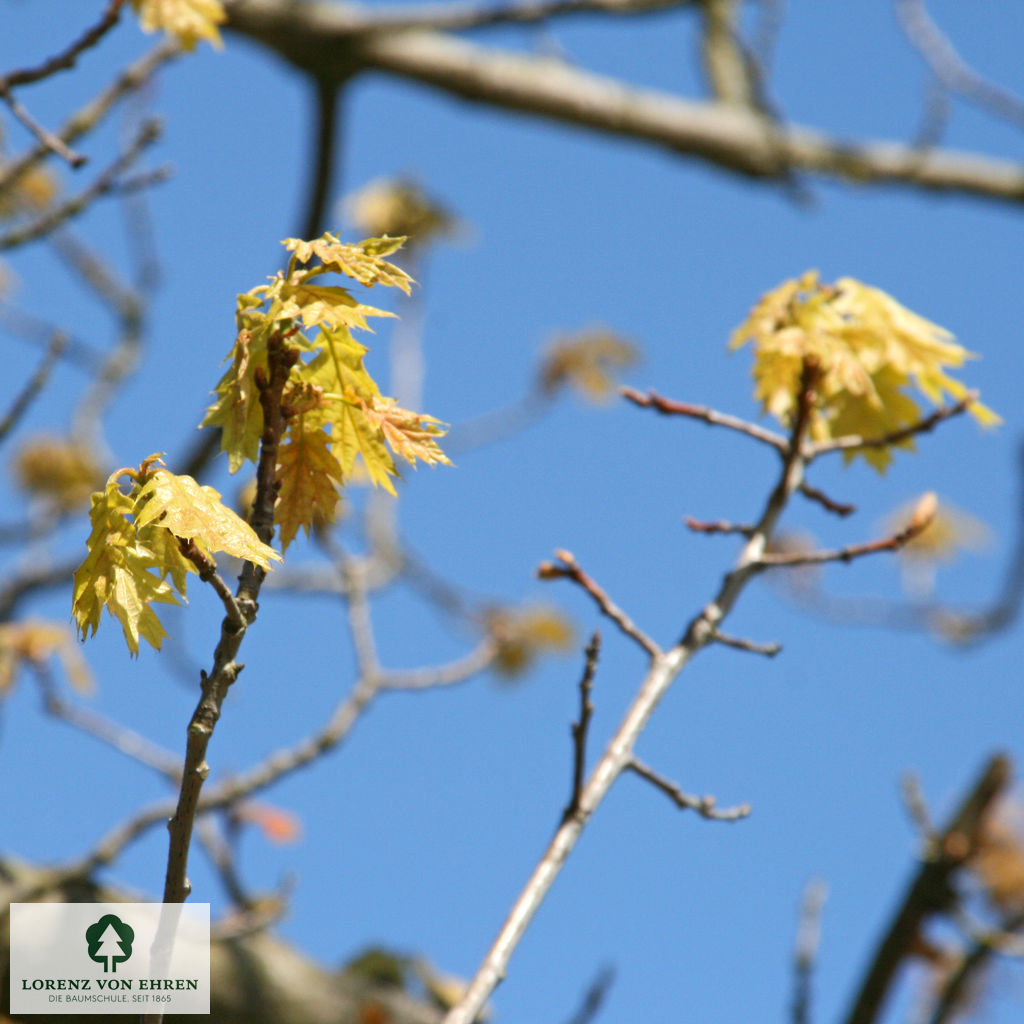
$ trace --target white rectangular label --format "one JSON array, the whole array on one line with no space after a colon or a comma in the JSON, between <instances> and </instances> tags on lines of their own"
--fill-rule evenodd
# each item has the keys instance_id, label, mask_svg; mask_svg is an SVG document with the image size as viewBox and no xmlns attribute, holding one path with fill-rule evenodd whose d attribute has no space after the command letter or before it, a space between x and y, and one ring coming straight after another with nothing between
<instances>
[{"instance_id":1,"label":"white rectangular label","mask_svg":"<svg viewBox=\"0 0 1024 1024\"><path fill-rule=\"evenodd\" d=\"M209 903L163 904L135 903L81 904L29 903L10 906L11 1014L106 1013L144 1014L149 1013L210 1014Z\"/></svg>"}]
</instances>

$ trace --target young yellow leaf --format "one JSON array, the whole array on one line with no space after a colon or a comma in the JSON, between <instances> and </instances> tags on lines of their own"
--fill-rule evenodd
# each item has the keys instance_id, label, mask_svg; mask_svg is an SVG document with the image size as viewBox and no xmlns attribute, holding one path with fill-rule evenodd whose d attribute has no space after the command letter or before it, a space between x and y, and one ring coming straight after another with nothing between
<instances>
[{"instance_id":1,"label":"young yellow leaf","mask_svg":"<svg viewBox=\"0 0 1024 1024\"><path fill-rule=\"evenodd\" d=\"M342 287L311 284L304 279L296 282L283 281L278 292L280 304L275 307L273 315L274 320L301 319L305 327L320 326L329 329L340 327L351 327L370 330L367 317L392 317L395 315L358 302Z\"/></svg>"},{"instance_id":2,"label":"young yellow leaf","mask_svg":"<svg viewBox=\"0 0 1024 1024\"><path fill-rule=\"evenodd\" d=\"M393 495L397 494L390 478L398 474L393 461L385 446L381 429L367 417L364 405L360 398L350 392L349 396L338 403L332 431L334 453L341 467L344 479L348 479L352 473L357 456L361 456L367 473L374 486L380 486Z\"/></svg>"},{"instance_id":3,"label":"young yellow leaf","mask_svg":"<svg viewBox=\"0 0 1024 1024\"><path fill-rule=\"evenodd\" d=\"M430 465L451 463L436 441L446 432L446 425L427 415L420 415L398 406L394 399L377 395L371 397L369 401L359 400L368 421L379 428L392 451L412 464L418 459Z\"/></svg>"},{"instance_id":4,"label":"young yellow leaf","mask_svg":"<svg viewBox=\"0 0 1024 1024\"><path fill-rule=\"evenodd\" d=\"M207 557L219 551L250 561L268 570L272 559L278 561L282 558L274 549L260 541L253 528L222 503L220 493L211 487L199 485L192 477L175 475L164 469L156 469L148 478L138 493L134 509L139 530L151 523L158 525L177 537L192 540Z\"/></svg>"},{"instance_id":5,"label":"young yellow leaf","mask_svg":"<svg viewBox=\"0 0 1024 1024\"><path fill-rule=\"evenodd\" d=\"M257 461L263 425L263 414L255 378L257 368L266 368L268 335L275 329L275 325L262 319L256 322L255 329L243 328L239 331L230 356L231 366L217 385L218 401L209 408L201 426L219 426L222 432L221 447L228 455L230 472L235 473L245 460Z\"/></svg>"},{"instance_id":6,"label":"young yellow leaf","mask_svg":"<svg viewBox=\"0 0 1024 1024\"><path fill-rule=\"evenodd\" d=\"M275 521L279 524L282 551L286 550L301 526L308 535L314 521L334 522L338 496L337 487L343 482L342 467L330 449L330 437L320 428L306 429L302 417L298 416L290 423L287 438L279 449L277 475L280 488L275 509Z\"/></svg>"},{"instance_id":7,"label":"young yellow leaf","mask_svg":"<svg viewBox=\"0 0 1024 1024\"><path fill-rule=\"evenodd\" d=\"M398 267L383 258L400 248L405 238L370 238L356 244L344 243L335 235L326 232L320 238L310 241L291 238L284 240L285 247L294 254L294 260L305 265L315 256L325 269L346 275L368 287L378 284L398 287L408 294L413 279Z\"/></svg>"},{"instance_id":8,"label":"young yellow leaf","mask_svg":"<svg viewBox=\"0 0 1024 1024\"><path fill-rule=\"evenodd\" d=\"M141 26L145 32L164 31L176 37L186 50L192 50L198 40L207 39L215 48L222 48L222 43L217 26L226 21L226 14L220 0L132 0L132 5L139 14Z\"/></svg>"},{"instance_id":9,"label":"young yellow leaf","mask_svg":"<svg viewBox=\"0 0 1024 1024\"><path fill-rule=\"evenodd\" d=\"M87 543L89 553L74 575L73 614L83 639L97 631L103 607L120 621L131 654L138 655L140 636L159 650L165 632L150 606L151 602L178 603L169 585L150 572L159 568L155 554L137 543L134 526L126 517L134 512L134 500L120 491L116 481L122 470L110 476L104 490L93 495L91 515L92 530Z\"/></svg>"}]
</instances>

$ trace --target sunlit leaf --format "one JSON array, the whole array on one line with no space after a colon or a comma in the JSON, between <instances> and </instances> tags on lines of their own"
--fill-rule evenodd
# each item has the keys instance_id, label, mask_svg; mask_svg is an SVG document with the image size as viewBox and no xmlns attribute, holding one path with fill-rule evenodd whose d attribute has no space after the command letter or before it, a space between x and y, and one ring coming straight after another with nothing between
<instances>
[{"instance_id":1,"label":"sunlit leaf","mask_svg":"<svg viewBox=\"0 0 1024 1024\"><path fill-rule=\"evenodd\" d=\"M215 48L221 48L222 42L217 26L225 22L227 17L220 0L132 0L132 5L138 13L141 26L145 32L164 31L176 38L185 49L191 50L199 40L208 40Z\"/></svg>"},{"instance_id":2,"label":"sunlit leaf","mask_svg":"<svg viewBox=\"0 0 1024 1024\"><path fill-rule=\"evenodd\" d=\"M438 444L438 440L446 431L446 425L430 416L420 415L399 407L393 399L377 395L360 402L367 419L379 429L392 451L413 465L417 459L430 465L451 463Z\"/></svg>"},{"instance_id":3,"label":"sunlit leaf","mask_svg":"<svg viewBox=\"0 0 1024 1024\"><path fill-rule=\"evenodd\" d=\"M810 427L812 436L821 439L852 436L867 439L884 437L919 422L923 414L914 392L933 404L965 398L968 388L944 371L961 367L973 355L953 341L951 333L907 309L885 293L851 278L842 278L833 285L822 285L814 270L787 282L763 296L731 338L731 348L753 342L755 393L763 408L788 426L796 407L805 361L814 360L820 373L815 385L817 400ZM890 447L872 447L846 452L848 460L860 455L881 472L891 460ZM977 400L968 409L984 425L996 424L1000 419ZM900 447L913 448L910 438L900 441Z\"/></svg>"},{"instance_id":4,"label":"sunlit leaf","mask_svg":"<svg viewBox=\"0 0 1024 1024\"><path fill-rule=\"evenodd\" d=\"M378 284L398 287L406 293L410 291L412 280L405 272L383 258L398 250L406 239L402 238L370 238L356 244L341 242L336 235L327 232L319 238L311 241L290 238L285 240L285 245L299 263L308 264L315 256L325 269L343 274L368 287Z\"/></svg>"},{"instance_id":5,"label":"sunlit leaf","mask_svg":"<svg viewBox=\"0 0 1024 1024\"><path fill-rule=\"evenodd\" d=\"M220 494L212 487L199 485L192 477L185 475L178 476L164 469L157 469L151 473L138 494L135 506L136 522L139 529L151 523L158 525L177 537L191 540L208 556L220 551L270 569L270 560L280 561L281 557L274 549L260 541L253 528L223 503Z\"/></svg>"},{"instance_id":6,"label":"sunlit leaf","mask_svg":"<svg viewBox=\"0 0 1024 1024\"><path fill-rule=\"evenodd\" d=\"M280 526L280 538L282 550L286 549L301 528L308 534L314 522L333 523L338 499L337 487L343 482L344 476L342 468L330 447L331 439L321 428L304 428L304 417L298 416L292 421L286 440L279 448L277 476L280 486L275 512L275 520Z\"/></svg>"}]
</instances>

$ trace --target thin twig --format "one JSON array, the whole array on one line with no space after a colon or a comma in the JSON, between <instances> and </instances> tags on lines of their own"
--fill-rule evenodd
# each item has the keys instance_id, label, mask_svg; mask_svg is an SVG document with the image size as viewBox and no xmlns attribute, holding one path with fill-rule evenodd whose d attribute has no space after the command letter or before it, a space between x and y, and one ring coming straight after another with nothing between
<instances>
[{"instance_id":1,"label":"thin twig","mask_svg":"<svg viewBox=\"0 0 1024 1024\"><path fill-rule=\"evenodd\" d=\"M7 437L25 413L33 400L42 390L47 382L54 366L67 347L68 339L66 335L58 331L53 334L46 352L39 365L12 403L9 409L0 422L0 442Z\"/></svg>"},{"instance_id":2,"label":"thin twig","mask_svg":"<svg viewBox=\"0 0 1024 1024\"><path fill-rule=\"evenodd\" d=\"M916 775L907 771L901 780L900 792L904 806L920 837L925 845L929 845L935 841L936 830L931 818L919 779Z\"/></svg>"},{"instance_id":3,"label":"thin twig","mask_svg":"<svg viewBox=\"0 0 1024 1024\"><path fill-rule=\"evenodd\" d=\"M712 635L712 639L716 642L736 649L769 657L775 657L782 649L782 645L776 642L768 643L758 643L745 638L735 637L724 633L716 629Z\"/></svg>"},{"instance_id":4,"label":"thin twig","mask_svg":"<svg viewBox=\"0 0 1024 1024\"><path fill-rule=\"evenodd\" d=\"M35 67L11 71L0 77L0 90L6 90L18 86L34 83L61 71L71 69L81 53L97 44L117 23L126 0L109 0L106 8L99 21L89 28L76 40L62 51Z\"/></svg>"},{"instance_id":5,"label":"thin twig","mask_svg":"<svg viewBox=\"0 0 1024 1024\"><path fill-rule=\"evenodd\" d=\"M493 638L487 635L469 653L445 664L410 670L381 670L379 677L380 690L402 691L421 690L451 686L464 682L486 669L493 663L497 646Z\"/></svg>"},{"instance_id":6,"label":"thin twig","mask_svg":"<svg viewBox=\"0 0 1024 1024\"><path fill-rule=\"evenodd\" d=\"M581 586L594 600L603 614L612 620L624 634L636 642L652 657L659 657L662 653L661 648L635 624L622 609L615 605L607 594L580 566L571 552L561 549L554 553L561 565L548 562L542 563L538 566L536 573L540 579L549 580L561 578L569 579Z\"/></svg>"},{"instance_id":7,"label":"thin twig","mask_svg":"<svg viewBox=\"0 0 1024 1024\"><path fill-rule=\"evenodd\" d=\"M0 236L0 251L19 246L47 235L60 225L79 215L96 200L113 191L118 185L121 174L138 159L143 150L158 139L161 127L157 121L151 120L144 124L136 137L123 154L112 163L86 188L71 198L50 208L33 220Z\"/></svg>"},{"instance_id":8,"label":"thin twig","mask_svg":"<svg viewBox=\"0 0 1024 1024\"><path fill-rule=\"evenodd\" d=\"M684 792L677 785L666 779L634 756L629 762L626 767L649 782L666 795L681 809L693 811L707 820L734 822L749 817L752 811L751 805L744 803L731 808L718 809L716 799L709 795L698 797Z\"/></svg>"},{"instance_id":9,"label":"thin twig","mask_svg":"<svg viewBox=\"0 0 1024 1024\"><path fill-rule=\"evenodd\" d=\"M836 502L823 492L804 481L799 489L799 493L805 497L819 504L828 511L841 517L849 516L856 511L856 506L852 504Z\"/></svg>"},{"instance_id":10,"label":"thin twig","mask_svg":"<svg viewBox=\"0 0 1024 1024\"><path fill-rule=\"evenodd\" d=\"M719 412L709 407L667 399L650 389L646 394L629 387L620 387L620 395L639 406L652 409L664 415L679 415L700 420L710 425L725 427L743 434L769 445L782 453L786 450L787 442L785 437L737 417Z\"/></svg>"},{"instance_id":11,"label":"thin twig","mask_svg":"<svg viewBox=\"0 0 1024 1024\"><path fill-rule=\"evenodd\" d=\"M748 537L754 532L755 528L752 524L736 524L725 520L709 521L703 521L687 515L684 519L684 523L691 531L708 534L737 534Z\"/></svg>"},{"instance_id":12,"label":"thin twig","mask_svg":"<svg viewBox=\"0 0 1024 1024\"><path fill-rule=\"evenodd\" d=\"M39 123L15 97L10 89L0 80L0 97L6 102L12 113L30 133L34 135L42 145L65 161L73 168L77 168L89 161L87 156L71 149L59 138Z\"/></svg>"},{"instance_id":13,"label":"thin twig","mask_svg":"<svg viewBox=\"0 0 1024 1024\"><path fill-rule=\"evenodd\" d=\"M801 903L796 942L794 952L794 990L791 1019L793 1024L811 1024L811 985L820 942L822 912L827 895L827 886L821 880L812 879L805 887Z\"/></svg>"},{"instance_id":14,"label":"thin twig","mask_svg":"<svg viewBox=\"0 0 1024 1024\"><path fill-rule=\"evenodd\" d=\"M138 60L121 71L109 86L81 108L66 119L64 126L56 135L64 144L68 145L95 128L121 99L137 90L165 63L179 56L183 50L175 40L167 38ZM49 147L39 144L16 158L4 162L0 169L0 194L4 194L21 176L45 158L50 152Z\"/></svg>"},{"instance_id":15,"label":"thin twig","mask_svg":"<svg viewBox=\"0 0 1024 1024\"><path fill-rule=\"evenodd\" d=\"M1019 127L1024 128L1024 99L978 73L962 58L948 38L930 17L922 0L895 0L895 11L900 25L912 45L926 62L931 72L945 88L959 95L968 101Z\"/></svg>"},{"instance_id":16,"label":"thin twig","mask_svg":"<svg viewBox=\"0 0 1024 1024\"><path fill-rule=\"evenodd\" d=\"M591 698L592 687L600 653L601 635L595 630L585 651L585 667L579 684L580 698L580 711L578 721L572 724L571 731L573 742L573 777L570 799L563 813L563 820L576 814L579 807L585 777L586 761L586 741L594 708Z\"/></svg>"},{"instance_id":17,"label":"thin twig","mask_svg":"<svg viewBox=\"0 0 1024 1024\"><path fill-rule=\"evenodd\" d=\"M972 391L955 403L940 408L930 415L908 426L876 438L866 438L855 435L851 435L809 443L805 454L809 461L830 452L849 452L867 448L885 448L899 443L920 434L929 432L945 420L964 412L978 400L978 393Z\"/></svg>"},{"instance_id":18,"label":"thin twig","mask_svg":"<svg viewBox=\"0 0 1024 1024\"><path fill-rule=\"evenodd\" d=\"M180 758L137 732L90 710L74 705L61 697L48 672L36 665L36 674L47 713L82 731L130 758L151 769L175 784L180 780L181 770Z\"/></svg>"},{"instance_id":19,"label":"thin twig","mask_svg":"<svg viewBox=\"0 0 1024 1024\"><path fill-rule=\"evenodd\" d=\"M201 551L192 539L179 538L178 542L182 555L196 567L200 580L210 585L224 605L228 619L235 629L244 629L246 625L245 618L234 595L219 573L215 562Z\"/></svg>"},{"instance_id":20,"label":"thin twig","mask_svg":"<svg viewBox=\"0 0 1024 1024\"><path fill-rule=\"evenodd\" d=\"M934 517L934 510L930 516L914 517L908 525L890 536L869 542L849 545L836 549L805 552L775 553L767 552L761 555L759 562L762 568L783 567L789 568L807 565L840 562L848 563L857 558L878 553L898 550L922 533L930 524Z\"/></svg>"},{"instance_id":21,"label":"thin twig","mask_svg":"<svg viewBox=\"0 0 1024 1024\"><path fill-rule=\"evenodd\" d=\"M804 464L802 452L810 420L811 398L815 377L812 367L805 367L796 415L777 484L767 500L755 530L711 601L692 619L678 643L668 651L654 655L632 703L583 787L576 813L562 822L538 861L460 1001L445 1018L445 1024L472 1024L507 971L508 964L523 935L582 835L588 823L620 775L634 764L634 746L663 697L693 656L710 642L757 570L756 563L789 500L802 481ZM550 566L556 576L565 574L564 568Z\"/></svg>"}]
</instances>

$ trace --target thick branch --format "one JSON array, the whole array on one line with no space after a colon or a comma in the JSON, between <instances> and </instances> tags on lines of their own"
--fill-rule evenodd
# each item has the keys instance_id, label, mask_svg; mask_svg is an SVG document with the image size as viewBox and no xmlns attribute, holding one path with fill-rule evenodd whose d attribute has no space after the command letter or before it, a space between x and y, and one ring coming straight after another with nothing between
<instances>
[{"instance_id":1,"label":"thick branch","mask_svg":"<svg viewBox=\"0 0 1024 1024\"><path fill-rule=\"evenodd\" d=\"M926 918L947 908L953 899L951 884L953 875L975 851L985 817L996 798L1004 791L1011 779L1011 766L1007 757L997 756L990 761L932 848L931 855L921 864L872 960L846 1018L846 1024L873 1024L878 1020L883 1004L899 967L913 951L914 943Z\"/></svg>"},{"instance_id":2,"label":"thick branch","mask_svg":"<svg viewBox=\"0 0 1024 1024\"><path fill-rule=\"evenodd\" d=\"M298 6L278 0L227 0L229 29L265 45L302 69L315 74L376 70L416 81L471 101L539 116L667 148L745 176L780 181L797 171L869 184L903 184L927 190L956 192L1018 202L1024 201L1024 165L953 150L934 150L923 155L914 145L888 141L845 142L809 128L792 125L766 127L763 115L713 102L695 102L671 94L636 88L547 58L498 51L429 31L367 31L367 9L351 4L309 3Z\"/></svg>"}]
</instances>

